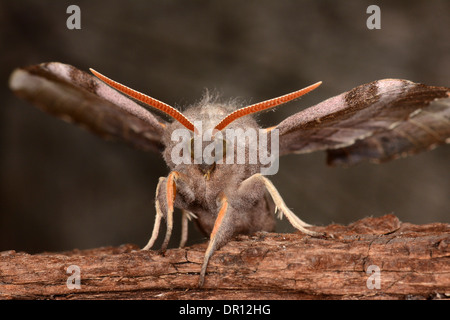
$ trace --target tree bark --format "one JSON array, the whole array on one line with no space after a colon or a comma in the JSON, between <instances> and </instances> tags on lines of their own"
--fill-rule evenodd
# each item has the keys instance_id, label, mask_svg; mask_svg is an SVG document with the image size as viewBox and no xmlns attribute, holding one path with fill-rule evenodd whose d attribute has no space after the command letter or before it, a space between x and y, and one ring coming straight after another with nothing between
<instances>
[{"instance_id":1,"label":"tree bark","mask_svg":"<svg viewBox=\"0 0 450 320\"><path fill-rule=\"evenodd\" d=\"M249 236L239 236L215 253L209 263L205 283L201 289L197 287L198 277L206 247L206 243L180 249L169 249L163 256L155 251L141 251L135 244L58 253L28 254L11 250L0 253L0 299L7 299L431 299L450 299L450 224L436 223L421 225L402 223L392 214L377 218L366 218L346 226L334 225L313 228L327 233L328 237L316 238L297 233L290 234L262 233ZM72 288L76 274L66 272L71 265L79 267L80 289Z\"/></svg>"}]
</instances>

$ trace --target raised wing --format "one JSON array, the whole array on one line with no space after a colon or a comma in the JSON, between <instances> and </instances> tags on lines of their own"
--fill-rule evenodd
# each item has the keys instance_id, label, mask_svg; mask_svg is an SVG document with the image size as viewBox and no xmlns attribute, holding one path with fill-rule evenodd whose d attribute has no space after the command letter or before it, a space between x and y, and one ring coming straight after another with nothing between
<instances>
[{"instance_id":1,"label":"raised wing","mask_svg":"<svg viewBox=\"0 0 450 320\"><path fill-rule=\"evenodd\" d=\"M9 81L10 88L19 96L47 112L66 121L77 124L105 138L124 141L140 149L158 151L162 148L161 138L166 123L138 104L114 90L93 76L72 66L55 62L51 62L14 70Z\"/></svg>"},{"instance_id":2,"label":"raised wing","mask_svg":"<svg viewBox=\"0 0 450 320\"><path fill-rule=\"evenodd\" d=\"M307 153L320 150L326 150L328 155L328 164L333 165L341 165L354 164L364 160L375 162L381 162L431 149L438 145L450 142L450 88L429 86L398 79L385 79L362 85L293 115L287 118L274 128L279 129L280 143L280 155L292 153Z\"/></svg>"}]
</instances>

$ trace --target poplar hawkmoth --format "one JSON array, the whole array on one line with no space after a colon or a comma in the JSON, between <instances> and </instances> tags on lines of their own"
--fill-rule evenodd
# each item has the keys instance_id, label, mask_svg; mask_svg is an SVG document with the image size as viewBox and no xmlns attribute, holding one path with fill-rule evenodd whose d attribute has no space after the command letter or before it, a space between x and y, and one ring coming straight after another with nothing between
<instances>
[{"instance_id":1,"label":"poplar hawkmoth","mask_svg":"<svg viewBox=\"0 0 450 320\"><path fill-rule=\"evenodd\" d=\"M69 65L53 62L16 69L10 77L10 88L18 95L45 111L64 120L77 124L103 137L120 140L146 151L161 152L170 170L169 176L160 178L155 197L156 216L152 235L144 249L150 249L158 237L161 221L165 221L167 227L162 247L163 252L167 247L172 233L174 208L181 209L182 228L181 247L186 243L188 221L192 220L210 238L200 273L199 286L203 285L209 259L213 253L237 234L250 234L257 231L273 231L277 212L280 218L284 215L294 227L304 233L313 236L321 236L289 209L267 176L276 172L277 167L272 164L278 157L286 154L325 151L329 165L352 165L366 160L378 163L417 153L450 142L450 88L430 86L399 79L384 79L361 85L290 116L273 127L261 128L252 115L296 99L318 87L320 82L295 92L244 107L231 102L223 104L208 94L198 103L181 112L165 103L120 84L93 70L94 76ZM172 120L167 120L152 111L162 112ZM151 106L151 111L140 104Z\"/></svg>"}]
</instances>

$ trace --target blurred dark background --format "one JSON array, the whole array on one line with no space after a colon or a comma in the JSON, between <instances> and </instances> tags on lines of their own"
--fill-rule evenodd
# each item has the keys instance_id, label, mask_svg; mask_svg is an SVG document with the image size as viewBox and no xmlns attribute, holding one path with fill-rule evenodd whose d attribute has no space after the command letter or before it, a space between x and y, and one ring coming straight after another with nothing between
<instances>
[{"instance_id":1,"label":"blurred dark background","mask_svg":"<svg viewBox=\"0 0 450 320\"><path fill-rule=\"evenodd\" d=\"M54 251L133 243L144 246L150 235L155 214L154 195L158 177L167 175L168 171L160 155L140 152L122 144L108 142L45 114L15 97L8 89L8 76L15 67L51 61L68 63L84 70L93 67L114 79L181 109L198 101L206 88L219 90L225 99L237 97L251 103L281 95L321 80L324 85L299 101L258 117L263 126L272 126L291 114L361 84L384 78L402 78L431 85L450 86L450 1L190 1L70 1L32 0L10 1L0 0L0 93L2 104L0 111L1 130L0 183L0 251L11 249L30 252ZM366 163L347 169L326 167L324 153L281 158L279 173L271 178L288 205L306 222L321 225L336 223L346 224L367 216L379 216L394 212L402 221L415 223L450 222L450 146L442 146L430 152L380 165ZM81 30L68 30L66 9L71 3L81 7ZM381 8L381 30L368 30L366 7L375 3ZM191 226L189 244L207 239ZM172 245L177 245L180 228L177 214ZM290 232L294 229L283 220L278 226L279 232Z\"/></svg>"}]
</instances>

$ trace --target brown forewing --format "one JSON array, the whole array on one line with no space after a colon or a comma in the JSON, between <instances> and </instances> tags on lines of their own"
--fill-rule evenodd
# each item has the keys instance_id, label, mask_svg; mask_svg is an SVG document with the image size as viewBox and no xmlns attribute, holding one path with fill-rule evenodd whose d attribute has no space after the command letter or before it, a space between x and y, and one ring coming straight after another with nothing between
<instances>
[{"instance_id":1,"label":"brown forewing","mask_svg":"<svg viewBox=\"0 0 450 320\"><path fill-rule=\"evenodd\" d=\"M16 69L10 77L10 88L19 96L30 102L42 110L71 123L75 123L104 138L124 141L140 149L158 151L162 149L161 138L165 123L130 99L118 93L94 77L72 66L60 63L53 62Z\"/></svg>"},{"instance_id":2,"label":"brown forewing","mask_svg":"<svg viewBox=\"0 0 450 320\"><path fill-rule=\"evenodd\" d=\"M392 79L385 79L362 85L325 101L285 119L276 127L279 131L280 137L280 154L299 153L307 153L320 150L327 150L329 164L352 164L365 160L380 162L430 149L437 145L450 142L450 88L428 86L404 80Z\"/></svg>"}]
</instances>

